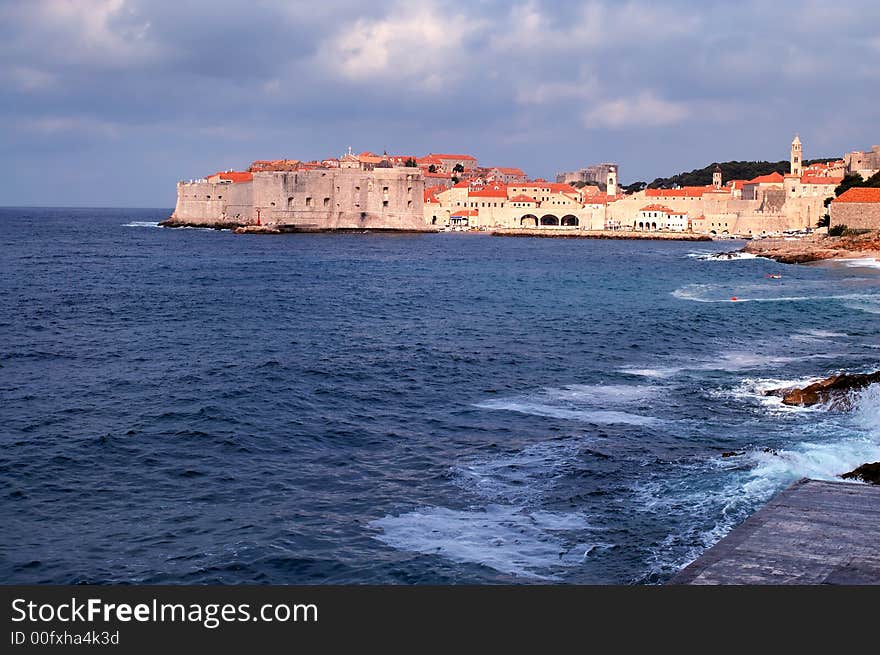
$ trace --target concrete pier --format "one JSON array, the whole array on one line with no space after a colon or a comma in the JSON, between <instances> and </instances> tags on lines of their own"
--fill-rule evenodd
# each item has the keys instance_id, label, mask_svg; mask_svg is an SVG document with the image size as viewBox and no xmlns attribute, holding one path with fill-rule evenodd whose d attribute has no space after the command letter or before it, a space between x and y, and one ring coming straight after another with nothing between
<instances>
[{"instance_id":1,"label":"concrete pier","mask_svg":"<svg viewBox=\"0 0 880 655\"><path fill-rule=\"evenodd\" d=\"M673 578L669 584L811 584L880 585L880 486L803 479L790 486Z\"/></svg>"}]
</instances>

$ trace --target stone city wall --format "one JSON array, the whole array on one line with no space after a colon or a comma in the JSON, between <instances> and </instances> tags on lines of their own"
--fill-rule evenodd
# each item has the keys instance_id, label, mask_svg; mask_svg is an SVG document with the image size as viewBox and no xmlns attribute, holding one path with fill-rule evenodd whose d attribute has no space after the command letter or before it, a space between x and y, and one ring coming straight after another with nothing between
<instances>
[{"instance_id":1,"label":"stone city wall","mask_svg":"<svg viewBox=\"0 0 880 655\"><path fill-rule=\"evenodd\" d=\"M292 230L331 230L364 229L430 231L425 223L422 211L424 184L421 174L413 169L378 169L371 171L356 169L320 169L304 171L256 172L252 181L233 184L212 184L205 182L179 183L177 206L167 225L204 225L209 226L254 225L258 219L262 225L277 226Z\"/></svg>"},{"instance_id":2,"label":"stone city wall","mask_svg":"<svg viewBox=\"0 0 880 655\"><path fill-rule=\"evenodd\" d=\"M830 207L831 225L845 225L851 229L870 229L875 230L880 229L880 203L833 202Z\"/></svg>"}]
</instances>

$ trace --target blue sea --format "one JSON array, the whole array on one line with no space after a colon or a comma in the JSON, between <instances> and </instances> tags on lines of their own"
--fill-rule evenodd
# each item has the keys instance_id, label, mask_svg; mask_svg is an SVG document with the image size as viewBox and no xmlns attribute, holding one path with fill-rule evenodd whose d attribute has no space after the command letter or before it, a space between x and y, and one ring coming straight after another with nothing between
<instances>
[{"instance_id":1,"label":"blue sea","mask_svg":"<svg viewBox=\"0 0 880 655\"><path fill-rule=\"evenodd\" d=\"M394 235L340 234L241 236L221 231L156 227L171 210L2 209L0 215L0 583L561 583L662 584L791 482L804 476L827 479L880 457L880 390L868 388L850 413L788 407L761 392L846 371L880 370L880 271L869 260L793 267L758 258L717 259L713 254L741 247L741 242L614 241L505 238L467 234Z\"/></svg>"}]
</instances>

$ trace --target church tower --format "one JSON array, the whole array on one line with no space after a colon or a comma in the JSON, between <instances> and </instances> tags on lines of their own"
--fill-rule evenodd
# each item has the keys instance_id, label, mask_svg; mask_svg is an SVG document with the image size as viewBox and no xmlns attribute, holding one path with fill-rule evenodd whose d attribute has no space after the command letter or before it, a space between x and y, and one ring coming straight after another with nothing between
<instances>
[{"instance_id":1,"label":"church tower","mask_svg":"<svg viewBox=\"0 0 880 655\"><path fill-rule=\"evenodd\" d=\"M713 172L712 184L715 189L721 189L722 185L722 171L719 165L716 164L715 168Z\"/></svg>"},{"instance_id":2,"label":"church tower","mask_svg":"<svg viewBox=\"0 0 880 655\"><path fill-rule=\"evenodd\" d=\"M618 192L617 181L617 165L610 165L606 177L606 192L608 196L616 196Z\"/></svg>"},{"instance_id":3,"label":"church tower","mask_svg":"<svg viewBox=\"0 0 880 655\"><path fill-rule=\"evenodd\" d=\"M800 177L802 174L802 166L803 162L802 155L802 145L798 135L796 135L791 145L790 168L790 174Z\"/></svg>"}]
</instances>

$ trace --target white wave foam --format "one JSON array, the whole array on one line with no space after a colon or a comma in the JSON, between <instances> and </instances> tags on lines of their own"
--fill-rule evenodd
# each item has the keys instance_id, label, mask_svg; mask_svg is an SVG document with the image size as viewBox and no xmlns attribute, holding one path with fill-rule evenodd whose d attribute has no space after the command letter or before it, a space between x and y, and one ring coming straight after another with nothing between
<instances>
[{"instance_id":1,"label":"white wave foam","mask_svg":"<svg viewBox=\"0 0 880 655\"><path fill-rule=\"evenodd\" d=\"M655 396L657 388L648 386L607 385L571 385L561 388L547 388L534 394L509 398L492 399L474 405L482 409L512 411L520 413L598 424L628 424L646 426L661 423L661 419L627 411L607 409L609 405L627 405Z\"/></svg>"},{"instance_id":2,"label":"white wave foam","mask_svg":"<svg viewBox=\"0 0 880 655\"><path fill-rule=\"evenodd\" d=\"M686 369L683 367L661 367L659 368L626 368L620 369L621 373L638 376L652 378L668 378Z\"/></svg>"},{"instance_id":3,"label":"white wave foam","mask_svg":"<svg viewBox=\"0 0 880 655\"><path fill-rule=\"evenodd\" d=\"M737 261L755 259L759 258L758 256L752 253L744 252L729 252L717 253L698 252L694 253L689 253L688 256L706 261Z\"/></svg>"},{"instance_id":4,"label":"white wave foam","mask_svg":"<svg viewBox=\"0 0 880 655\"><path fill-rule=\"evenodd\" d=\"M834 260L842 262L848 267L859 268L880 268L880 260L873 258L841 258Z\"/></svg>"},{"instance_id":5,"label":"white wave foam","mask_svg":"<svg viewBox=\"0 0 880 655\"><path fill-rule=\"evenodd\" d=\"M565 538L564 533L588 528L586 518L576 513L566 514L542 511L528 511L521 507L491 505L481 509L455 510L442 507L427 507L397 516L386 516L372 522L368 526L383 531L375 538L394 548L431 555L437 555L458 563L477 563L507 574L538 579L554 579L557 568L581 564L591 551L602 544L572 542Z\"/></svg>"},{"instance_id":6,"label":"white wave foam","mask_svg":"<svg viewBox=\"0 0 880 655\"><path fill-rule=\"evenodd\" d=\"M872 314L880 314L880 298L871 300L867 299L855 302L846 303L845 306L850 309L861 311Z\"/></svg>"},{"instance_id":7,"label":"white wave foam","mask_svg":"<svg viewBox=\"0 0 880 655\"><path fill-rule=\"evenodd\" d=\"M161 227L158 222L138 221L134 221L121 225L124 227L155 228Z\"/></svg>"},{"instance_id":8,"label":"white wave foam","mask_svg":"<svg viewBox=\"0 0 880 655\"><path fill-rule=\"evenodd\" d=\"M775 450L751 449L738 458L719 458L708 463L710 469L688 468L675 478L651 481L636 489L637 504L643 511L668 517L678 516L682 523L692 526L686 534L671 534L654 549L646 564L651 572L664 575L677 571L719 540L735 526L784 487L803 477L825 480L841 481L840 475L866 462L880 461L880 385L873 385L857 396L855 409L849 418L835 418L819 410L800 410L818 412L822 422L818 425L811 419L815 439ZM764 380L752 382L752 389L799 385L804 381Z\"/></svg>"},{"instance_id":9,"label":"white wave foam","mask_svg":"<svg viewBox=\"0 0 880 655\"><path fill-rule=\"evenodd\" d=\"M629 367L618 370L622 373L651 378L669 378L686 371L735 371L773 368L780 365L798 361L835 358L835 355L821 353L798 356L784 356L735 351L721 354L712 360L698 360L686 365L650 368Z\"/></svg>"},{"instance_id":10,"label":"white wave foam","mask_svg":"<svg viewBox=\"0 0 880 655\"><path fill-rule=\"evenodd\" d=\"M708 284L689 284L670 292L672 296L682 300L705 303L789 302L836 300L853 300L880 301L880 296L873 294L857 293L824 295L820 294L812 295L761 296L757 294L780 290L780 287L768 286L764 287L751 284L723 286Z\"/></svg>"},{"instance_id":11,"label":"white wave foam","mask_svg":"<svg viewBox=\"0 0 880 655\"><path fill-rule=\"evenodd\" d=\"M846 338L850 335L844 333L818 329L810 329L806 330L803 330L791 336L791 339L795 341L810 342L815 342L829 339Z\"/></svg>"},{"instance_id":12,"label":"white wave foam","mask_svg":"<svg viewBox=\"0 0 880 655\"><path fill-rule=\"evenodd\" d=\"M574 464L583 445L583 439L549 440L530 445L517 452L493 456L483 459L460 463L451 469L455 484L470 493L492 502L504 502L518 504L538 504L541 499Z\"/></svg>"},{"instance_id":13,"label":"white wave foam","mask_svg":"<svg viewBox=\"0 0 880 655\"><path fill-rule=\"evenodd\" d=\"M573 409L549 405L536 402L523 402L498 400L477 404L478 408L497 410L506 410L526 414L606 425L619 424L629 424L643 426L655 425L661 423L661 419L620 411Z\"/></svg>"}]
</instances>

